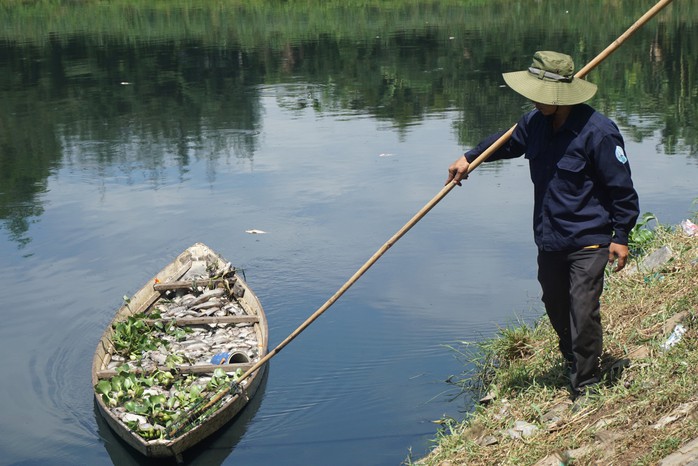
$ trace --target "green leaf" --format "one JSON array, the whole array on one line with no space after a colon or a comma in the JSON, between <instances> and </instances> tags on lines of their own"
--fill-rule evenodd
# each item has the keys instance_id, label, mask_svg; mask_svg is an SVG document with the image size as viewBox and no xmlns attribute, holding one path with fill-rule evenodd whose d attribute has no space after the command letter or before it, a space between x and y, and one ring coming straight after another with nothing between
<instances>
[{"instance_id":1,"label":"green leaf","mask_svg":"<svg viewBox=\"0 0 698 466\"><path fill-rule=\"evenodd\" d=\"M113 390L117 392L123 390L124 386L124 377L120 376L113 376L111 380L111 386Z\"/></svg>"},{"instance_id":2,"label":"green leaf","mask_svg":"<svg viewBox=\"0 0 698 466\"><path fill-rule=\"evenodd\" d=\"M135 375L133 374L129 374L124 380L124 387L127 391L131 391L135 389L138 385L138 381Z\"/></svg>"},{"instance_id":3,"label":"green leaf","mask_svg":"<svg viewBox=\"0 0 698 466\"><path fill-rule=\"evenodd\" d=\"M134 402L131 406L130 404L131 409L128 410L136 414L140 414L142 415L147 414L148 410L148 408L145 404L141 403Z\"/></svg>"},{"instance_id":4,"label":"green leaf","mask_svg":"<svg viewBox=\"0 0 698 466\"><path fill-rule=\"evenodd\" d=\"M198 398L202 392L204 388L198 385L192 385L189 391L190 394L192 398Z\"/></svg>"},{"instance_id":5,"label":"green leaf","mask_svg":"<svg viewBox=\"0 0 698 466\"><path fill-rule=\"evenodd\" d=\"M138 406L140 406L136 402L131 400L124 403L124 408L129 412L133 413L137 413L138 411Z\"/></svg>"},{"instance_id":6,"label":"green leaf","mask_svg":"<svg viewBox=\"0 0 698 466\"><path fill-rule=\"evenodd\" d=\"M154 406L156 405L165 406L167 401L167 397L164 395L160 394L158 395L153 395L149 397L149 399L150 403Z\"/></svg>"},{"instance_id":7,"label":"green leaf","mask_svg":"<svg viewBox=\"0 0 698 466\"><path fill-rule=\"evenodd\" d=\"M107 380L100 380L96 386L95 384L95 391L106 396L110 393L112 388L112 384Z\"/></svg>"},{"instance_id":8,"label":"green leaf","mask_svg":"<svg viewBox=\"0 0 698 466\"><path fill-rule=\"evenodd\" d=\"M183 357L179 355L175 354L169 354L166 358L166 366L172 369L176 367L178 365L183 363L184 361Z\"/></svg>"}]
</instances>

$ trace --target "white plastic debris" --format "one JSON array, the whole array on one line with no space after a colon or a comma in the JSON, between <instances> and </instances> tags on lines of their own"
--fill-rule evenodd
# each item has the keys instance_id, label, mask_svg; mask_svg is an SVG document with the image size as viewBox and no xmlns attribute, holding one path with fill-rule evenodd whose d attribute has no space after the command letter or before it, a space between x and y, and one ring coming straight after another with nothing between
<instances>
[{"instance_id":1,"label":"white plastic debris","mask_svg":"<svg viewBox=\"0 0 698 466\"><path fill-rule=\"evenodd\" d=\"M667 350L674 346L679 342L686 331L686 329L683 325L679 323L675 327L673 331L669 337L662 345L662 349Z\"/></svg>"},{"instance_id":2,"label":"white plastic debris","mask_svg":"<svg viewBox=\"0 0 698 466\"><path fill-rule=\"evenodd\" d=\"M517 420L512 428L507 430L507 434L511 439L515 439L528 438L534 435L539 429L537 426L521 420Z\"/></svg>"},{"instance_id":3,"label":"white plastic debris","mask_svg":"<svg viewBox=\"0 0 698 466\"><path fill-rule=\"evenodd\" d=\"M249 229L251 230L246 230L246 233L251 234L266 234L267 232L262 230L254 229Z\"/></svg>"},{"instance_id":4,"label":"white plastic debris","mask_svg":"<svg viewBox=\"0 0 698 466\"><path fill-rule=\"evenodd\" d=\"M694 236L698 235L698 225L694 224L694 223L687 219L684 219L680 224L684 232L687 236Z\"/></svg>"}]
</instances>

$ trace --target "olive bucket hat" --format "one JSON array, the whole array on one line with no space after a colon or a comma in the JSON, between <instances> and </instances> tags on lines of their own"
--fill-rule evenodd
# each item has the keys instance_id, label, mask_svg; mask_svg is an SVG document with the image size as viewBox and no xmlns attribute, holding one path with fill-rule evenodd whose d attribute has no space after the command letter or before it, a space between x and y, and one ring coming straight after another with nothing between
<instances>
[{"instance_id":1,"label":"olive bucket hat","mask_svg":"<svg viewBox=\"0 0 698 466\"><path fill-rule=\"evenodd\" d=\"M572 59L569 55L550 51L537 51L533 57L533 62L528 70L515 72L503 73L503 77L507 85L518 93L535 102L551 105L574 105L590 99L596 92L597 86L582 79L574 77L574 64Z\"/></svg>"}]
</instances>

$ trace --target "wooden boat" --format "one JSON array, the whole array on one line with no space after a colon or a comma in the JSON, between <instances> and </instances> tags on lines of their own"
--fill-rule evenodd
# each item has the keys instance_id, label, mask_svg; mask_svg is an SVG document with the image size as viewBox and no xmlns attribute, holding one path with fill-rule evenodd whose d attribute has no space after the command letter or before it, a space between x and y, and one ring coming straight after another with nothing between
<instances>
[{"instance_id":1,"label":"wooden boat","mask_svg":"<svg viewBox=\"0 0 698 466\"><path fill-rule=\"evenodd\" d=\"M260 302L236 270L219 255L205 245L198 243L188 248L154 277L119 309L98 343L93 360L92 381L99 410L115 433L139 452L148 457L174 457L181 462L182 453L207 437L230 421L256 393L266 369L266 362L238 383L234 380L267 355L268 335L267 321Z\"/></svg>"}]
</instances>

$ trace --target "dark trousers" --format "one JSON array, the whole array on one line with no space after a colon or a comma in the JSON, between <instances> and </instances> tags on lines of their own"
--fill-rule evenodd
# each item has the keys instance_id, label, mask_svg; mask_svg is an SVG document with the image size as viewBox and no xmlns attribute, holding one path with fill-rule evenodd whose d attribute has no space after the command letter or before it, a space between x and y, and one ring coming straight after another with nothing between
<instances>
[{"instance_id":1,"label":"dark trousers","mask_svg":"<svg viewBox=\"0 0 698 466\"><path fill-rule=\"evenodd\" d=\"M550 252L540 251L538 257L538 279L543 290L542 300L551 323L559 338L559 348L569 365L572 389L578 393L584 386L600 382L600 359L602 352L603 337L600 315L600 298L603 288L604 270L608 260L608 247L600 247L595 249L584 249L572 252Z\"/></svg>"}]
</instances>

